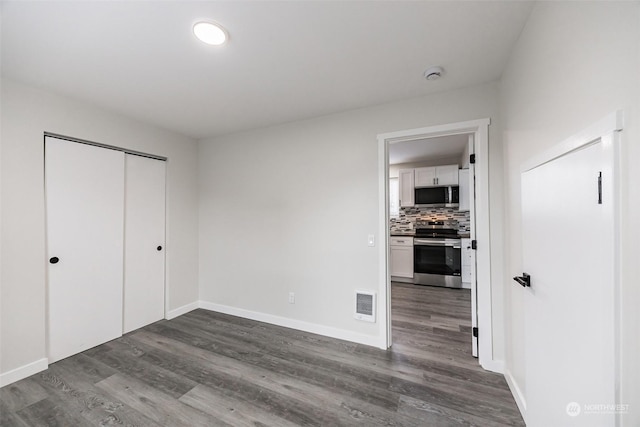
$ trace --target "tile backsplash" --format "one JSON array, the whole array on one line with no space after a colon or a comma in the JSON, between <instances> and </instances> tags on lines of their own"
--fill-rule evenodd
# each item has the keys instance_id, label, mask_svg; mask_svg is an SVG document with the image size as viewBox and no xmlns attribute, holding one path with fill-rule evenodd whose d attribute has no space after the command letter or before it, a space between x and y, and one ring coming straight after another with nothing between
<instances>
[{"instance_id":1,"label":"tile backsplash","mask_svg":"<svg viewBox=\"0 0 640 427\"><path fill-rule=\"evenodd\" d=\"M390 228L391 234L412 231L415 227L416 220L434 221L439 220L443 221L448 220L453 220L458 221L458 229L460 234L468 233L470 230L470 212L461 212L453 208L434 208L412 207L400 208L399 217L390 219Z\"/></svg>"}]
</instances>

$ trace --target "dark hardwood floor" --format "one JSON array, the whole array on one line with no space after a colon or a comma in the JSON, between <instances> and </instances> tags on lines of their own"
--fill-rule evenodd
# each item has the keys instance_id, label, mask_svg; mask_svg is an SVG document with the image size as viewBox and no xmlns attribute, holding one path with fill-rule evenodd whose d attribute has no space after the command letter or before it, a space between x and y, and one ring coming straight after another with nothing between
<instances>
[{"instance_id":1,"label":"dark hardwood floor","mask_svg":"<svg viewBox=\"0 0 640 427\"><path fill-rule=\"evenodd\" d=\"M524 426L523 422L502 376L481 370L471 353L469 291L398 284L394 283L392 289L394 346L387 351L199 309L170 321L160 321L123 337L51 365L48 370L0 389L0 425L5 426L300 426L478 426Z\"/></svg>"}]
</instances>

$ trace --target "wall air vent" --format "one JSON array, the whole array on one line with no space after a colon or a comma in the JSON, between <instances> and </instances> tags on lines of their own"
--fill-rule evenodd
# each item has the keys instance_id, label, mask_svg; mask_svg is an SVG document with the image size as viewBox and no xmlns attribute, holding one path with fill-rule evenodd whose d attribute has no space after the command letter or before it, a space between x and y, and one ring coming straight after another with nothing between
<instances>
[{"instance_id":1,"label":"wall air vent","mask_svg":"<svg viewBox=\"0 0 640 427\"><path fill-rule=\"evenodd\" d=\"M358 290L356 292L356 310L354 315L354 319L371 322L375 322L376 295L374 292Z\"/></svg>"}]
</instances>

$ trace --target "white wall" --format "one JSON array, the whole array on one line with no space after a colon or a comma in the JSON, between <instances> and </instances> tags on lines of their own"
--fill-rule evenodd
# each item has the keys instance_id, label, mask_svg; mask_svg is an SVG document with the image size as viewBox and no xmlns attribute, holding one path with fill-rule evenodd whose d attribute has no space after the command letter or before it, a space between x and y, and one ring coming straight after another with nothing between
<instances>
[{"instance_id":1,"label":"white wall","mask_svg":"<svg viewBox=\"0 0 640 427\"><path fill-rule=\"evenodd\" d=\"M0 372L5 373L46 357L45 234L44 190L44 131L51 132L168 157L167 168L167 279L170 310L198 301L197 268L197 153L196 142L188 138L125 118L86 104L27 87L11 81L2 80L1 117L2 158L1 170L2 242L3 267L1 278L1 359Z\"/></svg>"},{"instance_id":2,"label":"white wall","mask_svg":"<svg viewBox=\"0 0 640 427\"><path fill-rule=\"evenodd\" d=\"M367 247L367 236L378 230L378 183L377 134L400 130L496 116L498 111L498 88L495 83L482 86L444 93L247 132L201 141L199 148L200 222L200 293L202 301L322 326L356 336L364 341L381 342L383 325L360 322L353 319L355 289L378 290L378 248ZM494 124L490 139L492 202L501 203L502 151L499 132ZM501 339L502 315L498 308L494 320L495 336ZM501 278L497 279L494 290L497 305L502 306ZM496 211L500 221L491 224L494 231L501 227L501 207L498 203ZM296 292L296 304L287 304L288 291ZM492 244L500 254L501 240L495 239ZM498 352L502 350L502 343L497 343ZM379 300L378 309L384 306Z\"/></svg>"},{"instance_id":3,"label":"white wall","mask_svg":"<svg viewBox=\"0 0 640 427\"><path fill-rule=\"evenodd\" d=\"M640 78L640 2L538 2L514 50L502 79L501 92L501 108L504 127L505 177L508 182L505 205L509 227L505 246L507 257L505 277L511 277L522 272L520 190L520 166L524 161L583 129L614 110L623 109L626 117L623 138L622 170L623 174L622 205L622 274L623 384L622 403L630 403L633 414L627 416L625 426L640 426L640 336L638 332L640 299L640 269L637 246L640 236L640 192L636 189L640 178L640 134L639 127L640 91L638 85ZM507 335L506 366L516 384L526 396L524 343L523 290L518 286L509 285L505 294Z\"/></svg>"}]
</instances>

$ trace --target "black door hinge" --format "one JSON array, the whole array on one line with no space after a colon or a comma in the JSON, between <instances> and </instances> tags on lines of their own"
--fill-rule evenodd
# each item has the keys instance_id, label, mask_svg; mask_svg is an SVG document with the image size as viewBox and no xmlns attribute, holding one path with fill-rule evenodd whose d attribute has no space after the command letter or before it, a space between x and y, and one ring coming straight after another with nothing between
<instances>
[{"instance_id":1,"label":"black door hinge","mask_svg":"<svg viewBox=\"0 0 640 427\"><path fill-rule=\"evenodd\" d=\"M476 240L472 240L471 243L471 247L473 250L477 250L477 242Z\"/></svg>"},{"instance_id":2,"label":"black door hinge","mask_svg":"<svg viewBox=\"0 0 640 427\"><path fill-rule=\"evenodd\" d=\"M476 158L475 154L471 154L470 157L470 164L475 164L476 162Z\"/></svg>"},{"instance_id":3,"label":"black door hinge","mask_svg":"<svg viewBox=\"0 0 640 427\"><path fill-rule=\"evenodd\" d=\"M473 337L478 337L478 329L477 327L473 327L472 329L472 333Z\"/></svg>"}]
</instances>

